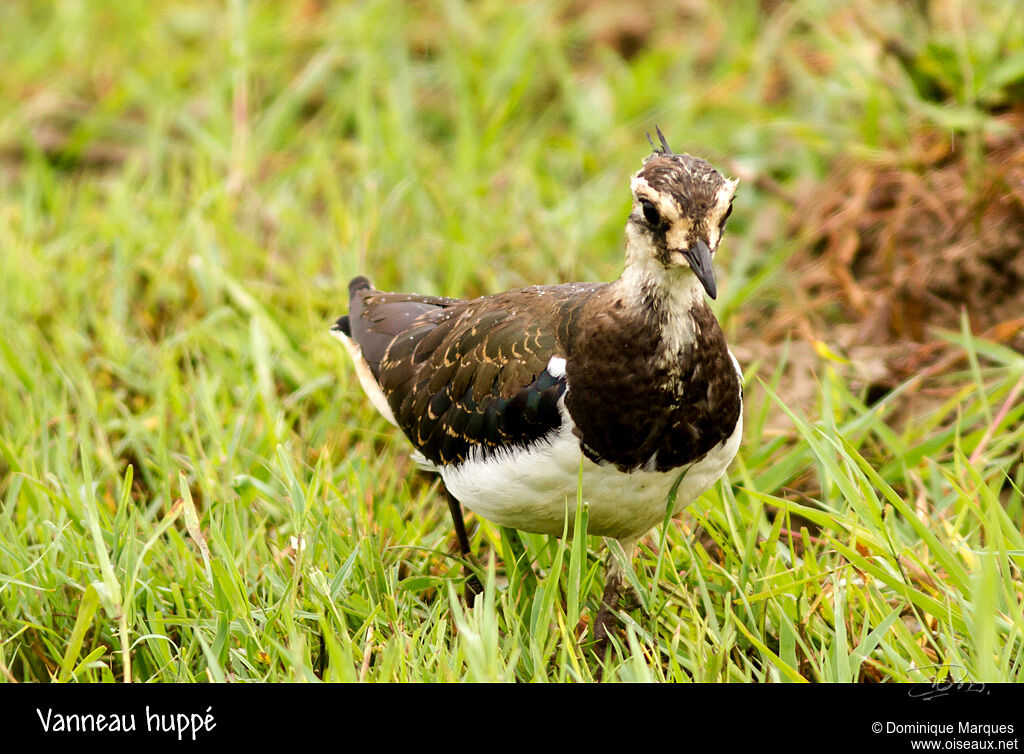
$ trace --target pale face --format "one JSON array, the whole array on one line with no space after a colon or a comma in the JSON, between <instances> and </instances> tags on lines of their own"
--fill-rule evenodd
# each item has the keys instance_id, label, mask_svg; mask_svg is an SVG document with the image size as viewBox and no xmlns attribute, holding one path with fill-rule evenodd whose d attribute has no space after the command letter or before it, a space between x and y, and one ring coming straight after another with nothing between
<instances>
[{"instance_id":1,"label":"pale face","mask_svg":"<svg viewBox=\"0 0 1024 754\"><path fill-rule=\"evenodd\" d=\"M628 229L632 243L644 246L650 255L666 269L688 268L698 277L711 297L717 295L711 263L720 243L726 220L730 212L738 181L726 179L705 161L686 155L672 155L652 156L632 179L633 206Z\"/></svg>"}]
</instances>

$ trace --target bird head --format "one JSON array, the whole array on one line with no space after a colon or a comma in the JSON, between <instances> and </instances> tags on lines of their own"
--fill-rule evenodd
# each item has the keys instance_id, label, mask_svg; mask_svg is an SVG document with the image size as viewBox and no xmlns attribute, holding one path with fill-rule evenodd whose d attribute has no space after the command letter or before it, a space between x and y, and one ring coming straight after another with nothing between
<instances>
[{"instance_id":1,"label":"bird head","mask_svg":"<svg viewBox=\"0 0 1024 754\"><path fill-rule=\"evenodd\" d=\"M632 176L633 207L627 224L630 254L646 265L653 261L669 274L690 272L696 277L712 300L718 296L713 263L732 204L738 181L726 179L705 160L686 154L675 154L670 150L662 133L657 130L661 146L655 146L652 141L653 153L645 159L642 169Z\"/></svg>"}]
</instances>

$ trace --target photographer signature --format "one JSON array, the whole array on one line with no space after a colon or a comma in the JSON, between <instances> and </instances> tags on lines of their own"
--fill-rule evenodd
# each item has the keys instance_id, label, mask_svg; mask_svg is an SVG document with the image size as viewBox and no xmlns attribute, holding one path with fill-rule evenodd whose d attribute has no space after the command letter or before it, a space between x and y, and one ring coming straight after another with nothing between
<instances>
[{"instance_id":1,"label":"photographer signature","mask_svg":"<svg viewBox=\"0 0 1024 754\"><path fill-rule=\"evenodd\" d=\"M952 695L976 693L981 694L987 693L985 684L978 682L947 680L937 681L929 683L920 683L912 685L908 692L908 697L929 701ZM939 668L946 667L951 669L958 666L934 666Z\"/></svg>"}]
</instances>

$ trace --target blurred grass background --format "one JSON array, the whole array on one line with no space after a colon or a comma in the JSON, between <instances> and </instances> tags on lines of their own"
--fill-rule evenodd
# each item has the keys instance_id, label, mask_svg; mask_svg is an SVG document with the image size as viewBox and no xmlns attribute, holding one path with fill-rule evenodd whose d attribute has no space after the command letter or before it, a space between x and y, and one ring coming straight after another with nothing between
<instances>
[{"instance_id":1,"label":"blurred grass background","mask_svg":"<svg viewBox=\"0 0 1024 754\"><path fill-rule=\"evenodd\" d=\"M604 2L221 2L22 0L0 4L0 591L0 673L7 681L550 680L856 681L1021 680L1024 662L1023 356L964 325L929 336L948 348L919 374L874 391L829 332L856 323L839 307L811 333L775 316L807 294L792 264L821 228L806 198L834 194L837 163L928 173L917 146L923 134L943 145L940 161L961 163L966 196L992 160L987 145L1012 136L1024 99L1024 15L1018 2ZM627 611L602 668L589 644L603 579L601 540L559 541L500 530L470 515L473 544L488 577L486 596L467 608L448 513L433 479L414 471L407 442L372 411L328 326L346 310L346 281L362 272L380 287L469 297L527 284L613 279L621 270L629 175L638 168L656 123L676 150L698 153L743 182L719 261L718 314L747 371L747 431L730 478L644 542L632 578L641 606ZM803 344L811 355L800 385L787 360ZM784 332L764 351L766 320ZM1024 196L1012 177L999 196ZM533 574L512 562L524 548Z\"/></svg>"}]
</instances>

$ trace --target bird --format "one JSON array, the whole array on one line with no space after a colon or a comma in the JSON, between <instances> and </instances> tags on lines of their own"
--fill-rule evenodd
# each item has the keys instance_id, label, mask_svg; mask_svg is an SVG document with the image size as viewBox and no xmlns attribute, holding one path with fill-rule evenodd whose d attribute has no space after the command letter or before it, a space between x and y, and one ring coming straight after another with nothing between
<instances>
[{"instance_id":1,"label":"bird","mask_svg":"<svg viewBox=\"0 0 1024 754\"><path fill-rule=\"evenodd\" d=\"M499 526L555 536L573 531L578 486L588 507L588 534L617 539L630 557L640 537L664 520L672 491L674 515L716 484L736 455L742 436L743 374L705 297L718 297L714 263L739 182L725 177L704 159L672 150L657 126L658 146L647 134L652 150L630 181L632 204L625 226L625 265L617 281L533 286L471 299L378 291L364 275L349 282L349 311L330 328L350 352L360 384L374 407L409 438L420 465L440 475L462 555L471 554L461 505ZM623 567L609 553L605 589L594 625L594 638L604 647L623 583Z\"/></svg>"}]
</instances>

